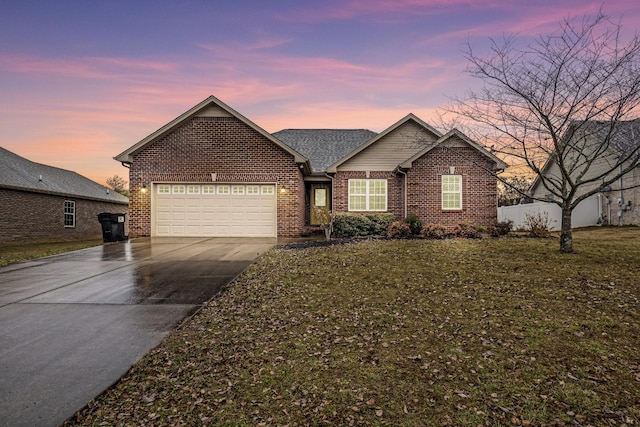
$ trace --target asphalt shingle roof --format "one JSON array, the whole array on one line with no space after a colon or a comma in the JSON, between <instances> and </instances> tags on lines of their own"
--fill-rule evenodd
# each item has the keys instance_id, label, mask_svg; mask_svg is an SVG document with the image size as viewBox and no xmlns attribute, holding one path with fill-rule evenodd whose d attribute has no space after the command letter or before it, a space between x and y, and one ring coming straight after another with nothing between
<instances>
[{"instance_id":1,"label":"asphalt shingle roof","mask_svg":"<svg viewBox=\"0 0 640 427\"><path fill-rule=\"evenodd\" d=\"M378 134L374 132L364 129L286 129L271 134L309 159L313 172L320 172L326 170L329 166L345 156Z\"/></svg>"},{"instance_id":2,"label":"asphalt shingle roof","mask_svg":"<svg viewBox=\"0 0 640 427\"><path fill-rule=\"evenodd\" d=\"M33 162L5 149L0 146L0 188L6 188L82 198L124 204L129 203L127 198L113 191L107 192L107 188L75 172Z\"/></svg>"},{"instance_id":3,"label":"asphalt shingle roof","mask_svg":"<svg viewBox=\"0 0 640 427\"><path fill-rule=\"evenodd\" d=\"M610 145L623 154L628 155L639 149L640 145L640 119L617 122L615 127L610 137ZM603 140L611 129L611 123L607 122L592 122L586 128L588 133L590 131L598 135ZM634 157L637 158L640 154L637 151Z\"/></svg>"}]
</instances>

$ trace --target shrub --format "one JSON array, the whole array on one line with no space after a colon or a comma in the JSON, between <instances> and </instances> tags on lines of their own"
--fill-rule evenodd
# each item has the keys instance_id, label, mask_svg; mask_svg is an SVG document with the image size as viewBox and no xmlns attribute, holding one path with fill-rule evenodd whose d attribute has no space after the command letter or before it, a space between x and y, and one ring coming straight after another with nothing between
<instances>
[{"instance_id":1,"label":"shrub","mask_svg":"<svg viewBox=\"0 0 640 427\"><path fill-rule=\"evenodd\" d=\"M480 229L476 226L469 222L461 223L456 225L454 229L454 233L457 237L466 238L480 238Z\"/></svg>"},{"instance_id":2,"label":"shrub","mask_svg":"<svg viewBox=\"0 0 640 427\"><path fill-rule=\"evenodd\" d=\"M446 230L444 226L440 224L426 224L422 229L420 233L421 236L428 239L443 239L446 235Z\"/></svg>"},{"instance_id":3,"label":"shrub","mask_svg":"<svg viewBox=\"0 0 640 427\"><path fill-rule=\"evenodd\" d=\"M372 223L371 234L376 235L385 235L389 226L395 219L394 215L390 213L380 213L378 214L369 214L367 215Z\"/></svg>"},{"instance_id":4,"label":"shrub","mask_svg":"<svg viewBox=\"0 0 640 427\"><path fill-rule=\"evenodd\" d=\"M529 233L530 236L535 237L545 237L550 234L549 225L549 219L548 214L545 210L545 212L539 212L535 214L526 214L524 224L525 228Z\"/></svg>"},{"instance_id":5,"label":"shrub","mask_svg":"<svg viewBox=\"0 0 640 427\"><path fill-rule=\"evenodd\" d=\"M333 227L333 235L339 238L375 235L385 235L390 224L394 218L393 214L386 213L376 214L365 214L339 213L335 217Z\"/></svg>"},{"instance_id":6,"label":"shrub","mask_svg":"<svg viewBox=\"0 0 640 427\"><path fill-rule=\"evenodd\" d=\"M513 225L513 221L509 220L505 220L503 221L496 221L494 225L490 226L488 229L489 234L493 237L498 237L508 235L512 230Z\"/></svg>"},{"instance_id":7,"label":"shrub","mask_svg":"<svg viewBox=\"0 0 640 427\"><path fill-rule=\"evenodd\" d=\"M404 221L393 221L389 226L387 232L387 237L392 238L406 238L412 235L410 224Z\"/></svg>"},{"instance_id":8,"label":"shrub","mask_svg":"<svg viewBox=\"0 0 640 427\"><path fill-rule=\"evenodd\" d=\"M423 226L421 221L418 219L416 215L412 214L410 214L405 218L405 222L409 225L411 234L414 235L419 235L421 231Z\"/></svg>"}]
</instances>

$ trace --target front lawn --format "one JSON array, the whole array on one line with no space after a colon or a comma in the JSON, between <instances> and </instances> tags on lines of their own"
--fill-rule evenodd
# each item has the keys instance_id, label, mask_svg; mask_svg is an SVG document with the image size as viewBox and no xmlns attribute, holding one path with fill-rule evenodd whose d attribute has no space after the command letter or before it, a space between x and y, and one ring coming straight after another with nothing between
<instances>
[{"instance_id":1,"label":"front lawn","mask_svg":"<svg viewBox=\"0 0 640 427\"><path fill-rule=\"evenodd\" d=\"M0 246L0 267L15 263L58 254L100 245L103 243L101 238L91 240L74 241L60 242L35 243L17 244L9 244Z\"/></svg>"},{"instance_id":2,"label":"front lawn","mask_svg":"<svg viewBox=\"0 0 640 427\"><path fill-rule=\"evenodd\" d=\"M422 240L375 241L320 248L268 251L216 299L148 355L119 382L73 418L67 425L366 425L441 426L552 425L631 426L640 424L640 228L606 228L574 232L575 255L559 255L557 238L541 239L516 238L430 241Z\"/></svg>"}]
</instances>

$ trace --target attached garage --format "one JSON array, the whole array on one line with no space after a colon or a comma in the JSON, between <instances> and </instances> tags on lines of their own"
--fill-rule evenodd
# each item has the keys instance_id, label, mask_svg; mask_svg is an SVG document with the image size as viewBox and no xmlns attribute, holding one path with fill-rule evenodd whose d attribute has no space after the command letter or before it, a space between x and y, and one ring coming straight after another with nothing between
<instances>
[{"instance_id":1,"label":"attached garage","mask_svg":"<svg viewBox=\"0 0 640 427\"><path fill-rule=\"evenodd\" d=\"M276 237L277 232L276 197L276 188L274 184L223 183L219 184L183 183L157 183L152 186L152 236L164 237Z\"/></svg>"}]
</instances>

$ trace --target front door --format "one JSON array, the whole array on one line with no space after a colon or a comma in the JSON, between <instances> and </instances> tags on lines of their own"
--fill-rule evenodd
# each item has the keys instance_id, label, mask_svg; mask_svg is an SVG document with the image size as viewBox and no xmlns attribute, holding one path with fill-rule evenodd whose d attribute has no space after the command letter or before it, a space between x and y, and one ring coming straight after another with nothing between
<instances>
[{"instance_id":1,"label":"front door","mask_svg":"<svg viewBox=\"0 0 640 427\"><path fill-rule=\"evenodd\" d=\"M327 184L311 184L311 198L310 202L311 210L311 225L320 225L320 219L318 218L317 211L319 209L327 211L330 210L330 186Z\"/></svg>"}]
</instances>

